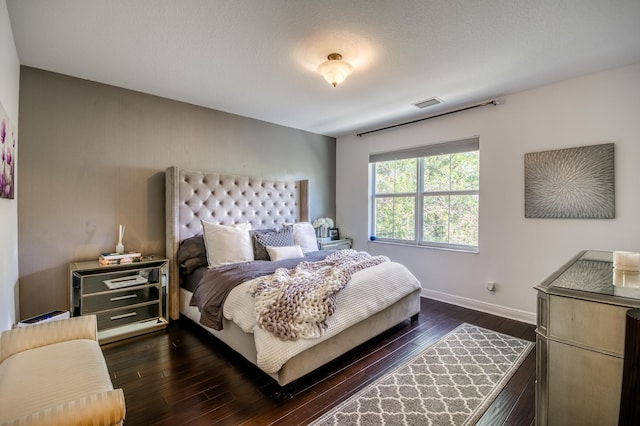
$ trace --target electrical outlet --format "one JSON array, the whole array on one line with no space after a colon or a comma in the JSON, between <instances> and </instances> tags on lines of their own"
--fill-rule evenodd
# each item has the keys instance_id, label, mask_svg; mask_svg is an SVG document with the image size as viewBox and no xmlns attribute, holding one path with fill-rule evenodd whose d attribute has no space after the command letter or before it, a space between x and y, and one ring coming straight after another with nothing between
<instances>
[{"instance_id":1,"label":"electrical outlet","mask_svg":"<svg viewBox=\"0 0 640 426\"><path fill-rule=\"evenodd\" d=\"M491 292L495 292L496 290L496 284L493 282L487 282L486 287L487 290Z\"/></svg>"}]
</instances>

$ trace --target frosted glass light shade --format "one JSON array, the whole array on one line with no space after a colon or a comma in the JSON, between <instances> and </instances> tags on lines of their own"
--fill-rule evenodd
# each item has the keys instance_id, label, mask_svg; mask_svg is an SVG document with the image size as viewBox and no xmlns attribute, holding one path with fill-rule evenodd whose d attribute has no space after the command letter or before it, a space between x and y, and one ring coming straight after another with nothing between
<instances>
[{"instance_id":1,"label":"frosted glass light shade","mask_svg":"<svg viewBox=\"0 0 640 426\"><path fill-rule=\"evenodd\" d=\"M322 63L318 67L318 72L324 77L327 82L335 87L346 79L352 72L353 68L349 63L342 61L342 55L335 53L328 55L328 60Z\"/></svg>"}]
</instances>

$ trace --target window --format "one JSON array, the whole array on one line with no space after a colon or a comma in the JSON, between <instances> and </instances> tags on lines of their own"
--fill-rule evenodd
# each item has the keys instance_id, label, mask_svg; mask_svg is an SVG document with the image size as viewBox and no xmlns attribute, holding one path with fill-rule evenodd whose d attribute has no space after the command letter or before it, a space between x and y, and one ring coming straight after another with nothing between
<instances>
[{"instance_id":1,"label":"window","mask_svg":"<svg viewBox=\"0 0 640 426\"><path fill-rule=\"evenodd\" d=\"M479 177L479 138L475 138L370 155L372 187L371 225L372 233L377 240L409 244L478 251Z\"/></svg>"}]
</instances>

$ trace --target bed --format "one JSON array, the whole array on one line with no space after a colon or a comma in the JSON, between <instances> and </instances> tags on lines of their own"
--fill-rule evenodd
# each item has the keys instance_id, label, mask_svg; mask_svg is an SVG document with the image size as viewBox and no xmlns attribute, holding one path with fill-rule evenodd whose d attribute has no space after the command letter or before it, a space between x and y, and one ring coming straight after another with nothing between
<instances>
[{"instance_id":1,"label":"bed","mask_svg":"<svg viewBox=\"0 0 640 426\"><path fill-rule=\"evenodd\" d=\"M335 312L326 322L326 331L317 339L299 339L282 342L259 325L237 322L228 305L240 306L240 294L253 292L260 278L249 280L231 291L224 303L224 314L217 328L203 320L200 309L190 304L193 294L201 291L196 286L204 280L193 276L207 276L212 273L208 268L197 267L191 274L184 274L184 250L187 240L198 240L203 233L203 226L247 224L253 231L291 227L296 230L309 227L308 181L277 180L261 178L223 175L209 172L182 170L177 167L169 167L166 171L166 254L170 262L168 290L169 316L174 320L185 317L199 325L270 376L281 386L287 385L379 334L407 320L416 321L420 310L420 284L403 265L388 261L359 270L350 275L348 285L335 295ZM340 257L341 253L304 253L307 257L317 256L325 262L334 257ZM376 298L385 293L395 293L394 299L382 301ZM357 313L341 306L363 305ZM274 362L272 354L264 355L266 346L277 355ZM282 262L294 261L286 256ZM224 265L219 269L230 269L230 265ZM348 302L354 297L359 303ZM257 260L249 263L267 263ZM205 239L210 237L206 228ZM179 248L182 258L178 260Z\"/></svg>"}]
</instances>

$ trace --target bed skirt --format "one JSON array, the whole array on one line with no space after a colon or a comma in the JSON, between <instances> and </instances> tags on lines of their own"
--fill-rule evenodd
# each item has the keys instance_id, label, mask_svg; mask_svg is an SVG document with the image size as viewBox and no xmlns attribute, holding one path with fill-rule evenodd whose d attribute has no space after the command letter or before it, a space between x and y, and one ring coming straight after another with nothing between
<instances>
[{"instance_id":1,"label":"bed skirt","mask_svg":"<svg viewBox=\"0 0 640 426\"><path fill-rule=\"evenodd\" d=\"M420 313L420 288L399 300L385 309L329 338L289 359L276 374L266 373L278 382L279 386L284 386L302 377L341 355L398 324ZM223 330L214 330L199 323L200 313L197 307L189 306L191 292L180 288L180 313L190 319L257 366L257 354L253 335L242 331L236 324L224 318Z\"/></svg>"}]
</instances>

